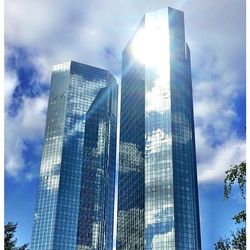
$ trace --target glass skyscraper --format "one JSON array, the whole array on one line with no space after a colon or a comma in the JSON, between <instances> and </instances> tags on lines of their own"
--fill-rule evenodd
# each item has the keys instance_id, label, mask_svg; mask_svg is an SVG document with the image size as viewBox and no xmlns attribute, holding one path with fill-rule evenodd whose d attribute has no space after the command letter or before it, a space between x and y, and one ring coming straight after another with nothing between
<instances>
[{"instance_id":1,"label":"glass skyscraper","mask_svg":"<svg viewBox=\"0 0 250 250\"><path fill-rule=\"evenodd\" d=\"M190 53L188 45L185 41L184 20L184 12L171 8L146 13L135 33L123 52L122 63L121 108L120 146L119 163L118 202L117 250L140 249L140 250L163 249L194 250L201 249L197 178L194 125Z\"/></svg>"},{"instance_id":2,"label":"glass skyscraper","mask_svg":"<svg viewBox=\"0 0 250 250\"><path fill-rule=\"evenodd\" d=\"M32 236L31 249L41 250L98 249L112 249L113 225L113 214L115 174L116 140L117 98L117 87L116 80L108 71L72 61L53 66L49 99L40 175L39 189L34 219Z\"/></svg>"}]
</instances>

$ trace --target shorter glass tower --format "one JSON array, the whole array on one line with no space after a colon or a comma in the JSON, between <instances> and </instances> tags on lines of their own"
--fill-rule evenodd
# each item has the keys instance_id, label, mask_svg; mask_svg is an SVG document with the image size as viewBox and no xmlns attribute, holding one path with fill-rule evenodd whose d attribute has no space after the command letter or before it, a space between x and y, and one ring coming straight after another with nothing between
<instances>
[{"instance_id":1,"label":"shorter glass tower","mask_svg":"<svg viewBox=\"0 0 250 250\"><path fill-rule=\"evenodd\" d=\"M39 188L33 226L31 248L33 250L50 250L89 249L112 249L113 217L113 210L115 173L117 97L117 87L116 80L108 71L76 62L71 61L53 66L48 107L40 175ZM93 237L90 245L83 240ZM86 221L88 220L88 227L82 227Z\"/></svg>"}]
</instances>

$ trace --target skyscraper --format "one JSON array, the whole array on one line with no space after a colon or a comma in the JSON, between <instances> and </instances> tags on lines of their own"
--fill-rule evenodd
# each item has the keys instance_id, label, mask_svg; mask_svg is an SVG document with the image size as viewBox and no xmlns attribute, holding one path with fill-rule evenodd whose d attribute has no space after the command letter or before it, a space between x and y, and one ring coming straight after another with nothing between
<instances>
[{"instance_id":1,"label":"skyscraper","mask_svg":"<svg viewBox=\"0 0 250 250\"><path fill-rule=\"evenodd\" d=\"M184 13L172 8L168 8L146 13L135 33L123 52L122 61L121 112L118 199L118 221L117 250L138 249L165 249L192 250L201 249L199 213L197 179L192 89L190 51L185 39L184 22Z\"/></svg>"},{"instance_id":2,"label":"skyscraper","mask_svg":"<svg viewBox=\"0 0 250 250\"><path fill-rule=\"evenodd\" d=\"M33 227L31 249L51 250L74 249L112 249L113 215L115 172L116 140L117 92L117 85L115 79L108 71L72 61L66 63L55 65L52 70L52 75L49 99L40 175L39 189Z\"/></svg>"}]
</instances>

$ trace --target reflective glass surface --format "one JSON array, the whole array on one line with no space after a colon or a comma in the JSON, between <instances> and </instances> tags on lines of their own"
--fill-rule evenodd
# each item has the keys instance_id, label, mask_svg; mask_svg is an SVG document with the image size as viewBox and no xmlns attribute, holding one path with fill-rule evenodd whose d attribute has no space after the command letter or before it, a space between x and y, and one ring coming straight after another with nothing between
<instances>
[{"instance_id":1,"label":"reflective glass surface","mask_svg":"<svg viewBox=\"0 0 250 250\"><path fill-rule=\"evenodd\" d=\"M123 53L123 60L121 94L120 160L119 165L118 202L118 220L117 249L144 249L148 250L155 249L201 249L200 236L199 213L194 132L192 91L190 53L185 41L183 12L170 8L147 13Z\"/></svg>"},{"instance_id":2,"label":"reflective glass surface","mask_svg":"<svg viewBox=\"0 0 250 250\"><path fill-rule=\"evenodd\" d=\"M117 249L143 249L144 241L144 180L145 176L144 169L144 159L145 141L144 126L145 128L144 113L145 104L144 95L145 91L144 76L144 68L130 57L129 51L124 50L123 55L123 63L121 95L120 147L119 158L119 170L118 201L118 221L117 240L116 245ZM143 26L144 19L141 24Z\"/></svg>"},{"instance_id":3,"label":"reflective glass surface","mask_svg":"<svg viewBox=\"0 0 250 250\"><path fill-rule=\"evenodd\" d=\"M84 153L82 183L80 201L80 208L78 230L78 249L112 249L113 245L113 221L114 199L114 194L116 147L116 109L115 105L117 101L117 87L115 83L109 88L104 88L100 90L98 94L86 115L86 122L84 148Z\"/></svg>"},{"instance_id":4,"label":"reflective glass surface","mask_svg":"<svg viewBox=\"0 0 250 250\"><path fill-rule=\"evenodd\" d=\"M101 89L107 88L105 99L109 100L109 106L103 106L104 102L100 103L101 107L108 112L105 122L109 123L110 137L105 138L101 135L96 139L99 145L108 145L114 149L114 138L116 135L116 93L115 80L110 73L105 70L74 62L70 62L54 66L53 68L46 126L42 160L41 164L39 189L33 227L31 249L59 249L77 249L78 241L77 237L78 221L81 221L81 215L78 210L88 207L80 196L88 169L84 164L85 152L85 137L90 138L92 132L90 128L86 130L87 119L87 115L91 106L95 101ZM105 190L111 206L113 201L114 194L115 152L110 152L105 149L105 153L98 157L105 162L109 161L108 170L98 180L105 178L110 178L110 185ZM113 210L111 209L106 217L100 219L113 226ZM101 233L103 237L112 238L112 228L106 226ZM95 189L101 188L96 181L95 182ZM99 206L103 206L103 200L100 200ZM100 165L93 165L93 167L100 168ZM90 248L93 249L104 249L102 248Z\"/></svg>"}]
</instances>

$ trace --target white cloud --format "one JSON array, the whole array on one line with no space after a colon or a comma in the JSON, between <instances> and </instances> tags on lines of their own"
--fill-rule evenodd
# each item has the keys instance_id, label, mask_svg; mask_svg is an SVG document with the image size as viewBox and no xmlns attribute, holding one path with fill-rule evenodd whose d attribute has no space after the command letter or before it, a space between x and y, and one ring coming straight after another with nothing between
<instances>
[{"instance_id":1,"label":"white cloud","mask_svg":"<svg viewBox=\"0 0 250 250\"><path fill-rule=\"evenodd\" d=\"M23 168L25 160L24 162L23 156L22 154L25 149L25 146L22 140L18 136L16 139L16 133L11 132L13 128L12 127L10 123L9 125L6 121L6 125L11 126L6 130L4 131L8 133L9 134L5 136L5 156L6 154L5 163L5 168L9 174L16 177Z\"/></svg>"},{"instance_id":2,"label":"white cloud","mask_svg":"<svg viewBox=\"0 0 250 250\"><path fill-rule=\"evenodd\" d=\"M210 157L206 159L201 159L199 166L199 179L200 183L222 181L225 177L225 171L235 164L238 164L246 159L246 151L245 153L246 148L245 141L237 138L233 137L227 140L222 144L215 147L205 147L209 152ZM206 151L203 151L203 155L204 153Z\"/></svg>"},{"instance_id":3,"label":"white cloud","mask_svg":"<svg viewBox=\"0 0 250 250\"><path fill-rule=\"evenodd\" d=\"M12 99L12 96L16 87L18 86L19 82L17 76L15 72L6 72L5 75L4 93L5 99L5 110L8 110L10 104Z\"/></svg>"},{"instance_id":4,"label":"white cloud","mask_svg":"<svg viewBox=\"0 0 250 250\"><path fill-rule=\"evenodd\" d=\"M21 126L24 138L29 140L33 140L37 138L35 137L41 136L44 129L45 121L45 113L47 106L47 96L43 95L45 96L41 96L34 98L24 98L23 106L18 115L18 116L14 118L19 121L19 125Z\"/></svg>"},{"instance_id":5,"label":"white cloud","mask_svg":"<svg viewBox=\"0 0 250 250\"><path fill-rule=\"evenodd\" d=\"M213 133L217 140L222 140L226 139L233 128L231 122L237 119L237 115L235 111L235 100L241 92L237 90L237 85L235 81L227 82L220 78L219 80L215 80L211 79L207 81L201 81L194 84L194 111L196 119L199 122L197 126L201 127L203 131L207 130L208 128L213 129Z\"/></svg>"},{"instance_id":6,"label":"white cloud","mask_svg":"<svg viewBox=\"0 0 250 250\"><path fill-rule=\"evenodd\" d=\"M17 177L22 171L26 167L28 167L29 163L25 161L24 154L26 149L25 142L33 143L33 152L28 152L31 154L36 154L36 150L37 144L41 138L43 134L45 125L45 114L47 106L47 96L43 95L33 98L23 97L23 102L19 110L17 115L13 117L7 114L5 116L5 168L8 174L12 176ZM30 179L32 173L28 173L27 179Z\"/></svg>"}]
</instances>

